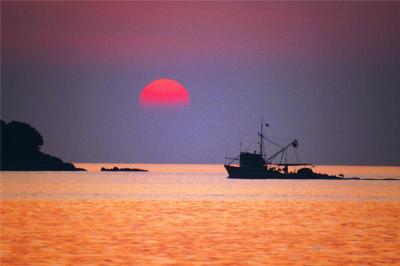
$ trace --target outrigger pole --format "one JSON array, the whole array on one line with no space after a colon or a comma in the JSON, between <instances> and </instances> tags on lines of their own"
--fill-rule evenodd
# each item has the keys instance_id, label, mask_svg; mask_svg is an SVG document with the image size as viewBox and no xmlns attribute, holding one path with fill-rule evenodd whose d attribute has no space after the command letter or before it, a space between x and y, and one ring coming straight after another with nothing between
<instances>
[{"instance_id":1,"label":"outrigger pole","mask_svg":"<svg viewBox=\"0 0 400 266\"><path fill-rule=\"evenodd\" d=\"M292 142L285 146L274 154L267 159L266 160L267 163L270 162L277 156L281 153L283 152L291 146L294 146L292 147L297 148L298 146L298 142L297 140L293 140Z\"/></svg>"}]
</instances>

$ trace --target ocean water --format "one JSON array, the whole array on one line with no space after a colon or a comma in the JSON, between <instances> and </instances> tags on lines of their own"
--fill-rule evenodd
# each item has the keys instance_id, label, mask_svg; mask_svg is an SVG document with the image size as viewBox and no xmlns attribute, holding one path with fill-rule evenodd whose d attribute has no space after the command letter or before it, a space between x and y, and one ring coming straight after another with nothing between
<instances>
[{"instance_id":1,"label":"ocean water","mask_svg":"<svg viewBox=\"0 0 400 266\"><path fill-rule=\"evenodd\" d=\"M400 265L400 181L364 180L229 180L222 165L167 165L77 164L90 171L86 172L1 172L1 265L246 265ZM346 177L383 178L400 178L400 167L344 166L317 166L315 171L333 174L343 173ZM103 166L109 166L148 168L149 173L135 172L97 172Z\"/></svg>"}]
</instances>

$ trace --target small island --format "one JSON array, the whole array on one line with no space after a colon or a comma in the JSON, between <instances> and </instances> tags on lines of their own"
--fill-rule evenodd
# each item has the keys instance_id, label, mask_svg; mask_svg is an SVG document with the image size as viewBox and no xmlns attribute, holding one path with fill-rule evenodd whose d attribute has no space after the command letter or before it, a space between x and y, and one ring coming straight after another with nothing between
<instances>
[{"instance_id":1,"label":"small island","mask_svg":"<svg viewBox=\"0 0 400 266\"><path fill-rule=\"evenodd\" d=\"M141 169L135 168L120 168L116 167L110 168L106 168L102 167L101 170L101 171L105 171L122 172L148 172L148 170Z\"/></svg>"}]
</instances>

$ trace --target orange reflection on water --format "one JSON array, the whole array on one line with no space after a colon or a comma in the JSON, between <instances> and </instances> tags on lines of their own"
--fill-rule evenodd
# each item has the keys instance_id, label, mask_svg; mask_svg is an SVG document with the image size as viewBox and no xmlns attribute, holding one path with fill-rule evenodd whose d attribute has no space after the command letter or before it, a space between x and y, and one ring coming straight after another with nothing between
<instances>
[{"instance_id":1,"label":"orange reflection on water","mask_svg":"<svg viewBox=\"0 0 400 266\"><path fill-rule=\"evenodd\" d=\"M391 265L400 264L400 203L393 201L355 202L331 201L327 202L315 201L123 201L87 200L57 200L53 201L41 200L30 201L18 200L6 200L1 203L1 253L2 265L46 265L50 264L73 265L117 265L162 265L169 264L192 265L206 265L212 260L215 264L288 265L298 264L319 265Z\"/></svg>"}]
</instances>

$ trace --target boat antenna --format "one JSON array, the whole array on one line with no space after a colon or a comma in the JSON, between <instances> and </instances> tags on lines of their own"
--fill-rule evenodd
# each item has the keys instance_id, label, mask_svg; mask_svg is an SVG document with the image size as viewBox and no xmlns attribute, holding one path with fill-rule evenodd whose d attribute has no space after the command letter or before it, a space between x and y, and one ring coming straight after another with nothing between
<instances>
[{"instance_id":1,"label":"boat antenna","mask_svg":"<svg viewBox=\"0 0 400 266\"><path fill-rule=\"evenodd\" d=\"M263 157L264 155L264 148L263 141L265 137L263 133L264 122L263 117L262 115L260 130L259 134L260 138L260 143L259 141L260 149L260 153ZM270 125L266 123L265 126L267 127Z\"/></svg>"}]
</instances>

